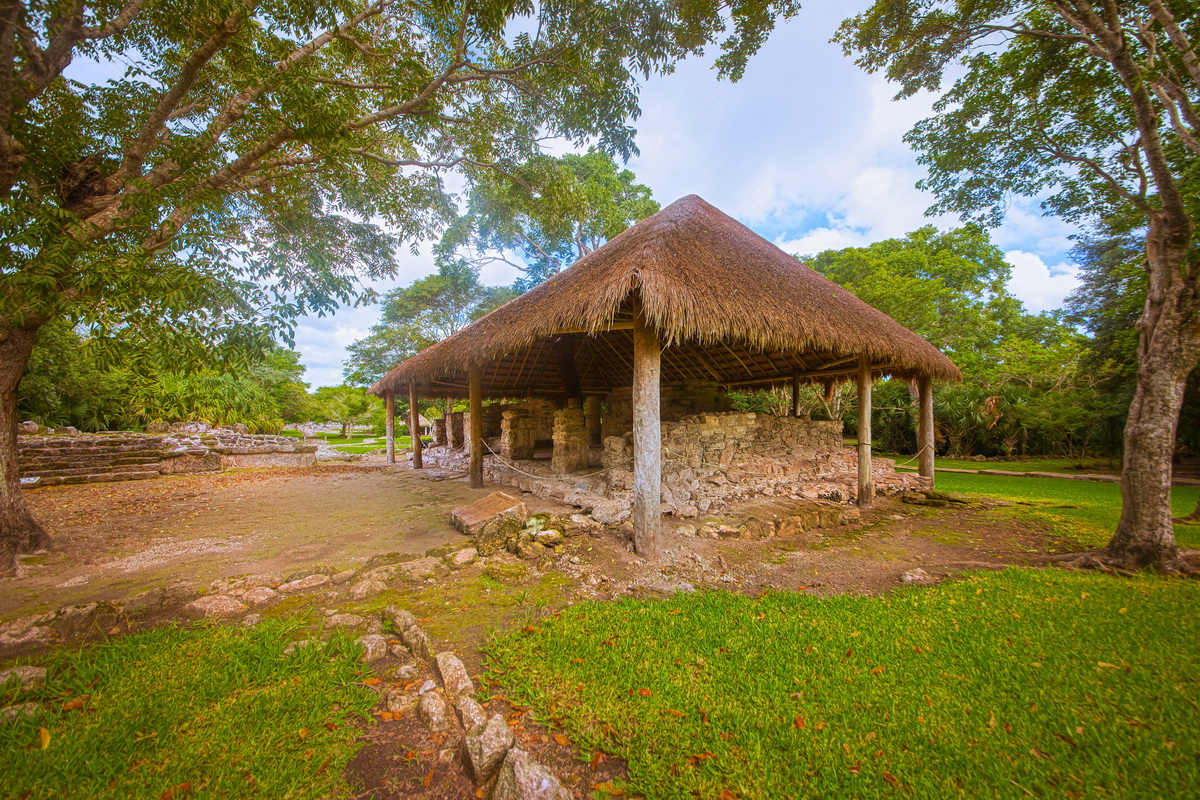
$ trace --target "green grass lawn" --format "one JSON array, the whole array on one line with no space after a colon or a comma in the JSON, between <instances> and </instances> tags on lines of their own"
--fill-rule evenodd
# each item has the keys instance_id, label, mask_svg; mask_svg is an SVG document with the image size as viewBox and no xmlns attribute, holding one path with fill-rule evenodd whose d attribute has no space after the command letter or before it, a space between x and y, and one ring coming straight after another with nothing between
<instances>
[{"instance_id":1,"label":"green grass lawn","mask_svg":"<svg viewBox=\"0 0 1200 800\"><path fill-rule=\"evenodd\" d=\"M753 598L722 592L647 601L584 603L489 644L490 676L505 694L572 738L585 761L597 750L628 759L629 791L653 798L909 797L987 797L1154 798L1191 796L1200 784L1200 621L1200 583L1151 577L1124 579L1088 573L1012 569L876 597L853 595L819 597L783 592Z\"/></svg>"},{"instance_id":2,"label":"green grass lawn","mask_svg":"<svg viewBox=\"0 0 1200 800\"><path fill-rule=\"evenodd\" d=\"M1033 458L1010 461L985 461L963 460L935 457L935 469L996 470L1023 472L1055 472L1067 474L1096 473L1101 474L1119 471L1120 463L1097 458L1076 459L1048 458ZM881 454L883 458L896 459L898 468L915 470L917 466L916 458L910 454Z\"/></svg>"},{"instance_id":3,"label":"green grass lawn","mask_svg":"<svg viewBox=\"0 0 1200 800\"><path fill-rule=\"evenodd\" d=\"M972 494L1037 505L1003 509L999 512L1066 528L1063 532L1088 547L1099 547L1109 540L1120 517L1121 499L1119 484L1046 478L1032 478L965 474L961 473L941 473L936 476L936 485L939 490L955 494ZM1174 487L1172 494L1173 514L1178 517L1186 516L1195 509L1200 487ZM1182 547L1200 548L1200 525L1189 523L1175 525L1177 540Z\"/></svg>"},{"instance_id":4,"label":"green grass lawn","mask_svg":"<svg viewBox=\"0 0 1200 800\"><path fill-rule=\"evenodd\" d=\"M43 709L35 719L20 718L0 727L0 796L10 797L155 798L172 796L302 798L353 796L341 774L357 748L353 716L366 713L376 700L373 690L354 685L361 672L357 648L342 636L325 647L313 645L284 658L291 627L267 620L255 628L197 626L188 629L169 627L127 637L55 658L45 688L23 693L0 688L0 704L37 701Z\"/></svg>"}]
</instances>

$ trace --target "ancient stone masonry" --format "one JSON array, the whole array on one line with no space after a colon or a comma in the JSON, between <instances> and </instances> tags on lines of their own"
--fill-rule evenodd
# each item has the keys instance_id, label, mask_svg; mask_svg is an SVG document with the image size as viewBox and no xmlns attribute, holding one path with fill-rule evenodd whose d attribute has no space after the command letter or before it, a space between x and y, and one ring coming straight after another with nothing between
<instances>
[{"instance_id":1,"label":"ancient stone masonry","mask_svg":"<svg viewBox=\"0 0 1200 800\"><path fill-rule=\"evenodd\" d=\"M857 488L857 456L853 447L843 446L841 422L736 412L717 412L686 415L676 420L663 422L663 511L679 517L696 517L751 497L774 496L843 502L855 500ZM586 509L600 522L617 523L629 518L631 501L633 446L631 433L605 438L601 461L605 471L597 475L573 476L546 459L484 458L486 480L509 485ZM875 458L871 466L878 495L929 487L929 480L913 474L895 472L892 460ZM464 452L438 448L428 452L430 464L453 469L466 469ZM569 419L569 409L559 412L563 421Z\"/></svg>"},{"instance_id":2,"label":"ancient stone masonry","mask_svg":"<svg viewBox=\"0 0 1200 800\"><path fill-rule=\"evenodd\" d=\"M551 467L554 472L562 474L586 470L589 464L590 450L584 412L582 408L571 407L557 411L554 416L553 449Z\"/></svg>"},{"instance_id":3,"label":"ancient stone masonry","mask_svg":"<svg viewBox=\"0 0 1200 800\"><path fill-rule=\"evenodd\" d=\"M526 460L534 458L535 436L532 418L524 404L514 404L503 411L500 444L500 456L507 461Z\"/></svg>"},{"instance_id":4,"label":"ancient stone masonry","mask_svg":"<svg viewBox=\"0 0 1200 800\"><path fill-rule=\"evenodd\" d=\"M465 443L464 432L464 412L456 412L449 414L449 447L456 449L462 449Z\"/></svg>"},{"instance_id":5,"label":"ancient stone masonry","mask_svg":"<svg viewBox=\"0 0 1200 800\"><path fill-rule=\"evenodd\" d=\"M307 466L315 463L317 446L291 437L252 434L226 429L211 430L193 422L193 429L165 434L123 433L24 435L18 437L19 461L23 484L28 487L146 479L172 474L220 471L225 468L291 466Z\"/></svg>"},{"instance_id":6,"label":"ancient stone masonry","mask_svg":"<svg viewBox=\"0 0 1200 800\"><path fill-rule=\"evenodd\" d=\"M447 421L445 417L434 419L434 446L445 446L447 443Z\"/></svg>"}]
</instances>

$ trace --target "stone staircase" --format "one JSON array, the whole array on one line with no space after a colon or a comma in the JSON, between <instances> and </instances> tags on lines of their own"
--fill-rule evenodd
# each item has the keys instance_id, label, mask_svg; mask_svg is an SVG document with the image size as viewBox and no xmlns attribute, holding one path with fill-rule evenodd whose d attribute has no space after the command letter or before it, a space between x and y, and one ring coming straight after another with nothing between
<instances>
[{"instance_id":1,"label":"stone staircase","mask_svg":"<svg viewBox=\"0 0 1200 800\"><path fill-rule=\"evenodd\" d=\"M20 472L23 484L45 486L115 481L126 481L156 478L161 475L160 463L177 454L168 450L161 436L144 436L132 437L115 435L100 437L39 437L35 439L22 437L20 444Z\"/></svg>"}]
</instances>

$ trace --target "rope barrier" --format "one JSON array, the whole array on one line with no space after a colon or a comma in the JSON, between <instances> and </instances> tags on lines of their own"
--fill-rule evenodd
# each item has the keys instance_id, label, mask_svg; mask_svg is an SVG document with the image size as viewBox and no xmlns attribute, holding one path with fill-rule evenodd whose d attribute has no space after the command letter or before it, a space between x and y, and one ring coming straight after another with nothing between
<instances>
[{"instance_id":1,"label":"rope barrier","mask_svg":"<svg viewBox=\"0 0 1200 800\"><path fill-rule=\"evenodd\" d=\"M539 475L525 471L508 462L491 448L489 444L484 439L483 443L486 449L503 465L508 468L532 478L543 479L553 478L554 476ZM602 469L598 471L581 475L570 475L573 479L581 478L592 477L614 469L626 463L632 462L632 459L626 459L621 462Z\"/></svg>"}]
</instances>

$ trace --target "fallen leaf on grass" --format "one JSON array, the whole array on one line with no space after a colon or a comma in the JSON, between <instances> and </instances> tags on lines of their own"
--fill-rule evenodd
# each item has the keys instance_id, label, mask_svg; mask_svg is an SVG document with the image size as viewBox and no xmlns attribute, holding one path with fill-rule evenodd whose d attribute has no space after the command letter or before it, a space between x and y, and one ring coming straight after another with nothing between
<instances>
[{"instance_id":1,"label":"fallen leaf on grass","mask_svg":"<svg viewBox=\"0 0 1200 800\"><path fill-rule=\"evenodd\" d=\"M302 728L297 731L297 735L298 735L300 739L305 740L308 735L308 728Z\"/></svg>"},{"instance_id":2,"label":"fallen leaf on grass","mask_svg":"<svg viewBox=\"0 0 1200 800\"><path fill-rule=\"evenodd\" d=\"M861 770L861 762L857 762L848 768L851 773L855 775L860 774Z\"/></svg>"},{"instance_id":3,"label":"fallen leaf on grass","mask_svg":"<svg viewBox=\"0 0 1200 800\"><path fill-rule=\"evenodd\" d=\"M590 761L590 769L594 771L606 760L604 755L601 751L596 751Z\"/></svg>"},{"instance_id":4,"label":"fallen leaf on grass","mask_svg":"<svg viewBox=\"0 0 1200 800\"><path fill-rule=\"evenodd\" d=\"M732 740L736 738L736 734L729 732L724 732L719 734L719 738L724 741L728 741Z\"/></svg>"},{"instance_id":5,"label":"fallen leaf on grass","mask_svg":"<svg viewBox=\"0 0 1200 800\"><path fill-rule=\"evenodd\" d=\"M795 728L803 730L807 727L804 717L797 715L793 721L793 725Z\"/></svg>"},{"instance_id":6,"label":"fallen leaf on grass","mask_svg":"<svg viewBox=\"0 0 1200 800\"><path fill-rule=\"evenodd\" d=\"M666 713L678 718L686 717L686 713L673 709L667 709Z\"/></svg>"},{"instance_id":7,"label":"fallen leaf on grass","mask_svg":"<svg viewBox=\"0 0 1200 800\"><path fill-rule=\"evenodd\" d=\"M332 722L325 722L324 725L328 730L333 731L337 730L338 726Z\"/></svg>"},{"instance_id":8,"label":"fallen leaf on grass","mask_svg":"<svg viewBox=\"0 0 1200 800\"><path fill-rule=\"evenodd\" d=\"M160 795L159 800L173 800L191 792L192 786L191 782L183 782L173 787L168 788Z\"/></svg>"},{"instance_id":9,"label":"fallen leaf on grass","mask_svg":"<svg viewBox=\"0 0 1200 800\"><path fill-rule=\"evenodd\" d=\"M381 678L375 677L369 677L363 681L366 685L371 686L375 686L383 682Z\"/></svg>"},{"instance_id":10,"label":"fallen leaf on grass","mask_svg":"<svg viewBox=\"0 0 1200 800\"><path fill-rule=\"evenodd\" d=\"M431 769L422 779L422 785L425 787L429 787L432 781L434 774L434 769Z\"/></svg>"},{"instance_id":11,"label":"fallen leaf on grass","mask_svg":"<svg viewBox=\"0 0 1200 800\"><path fill-rule=\"evenodd\" d=\"M610 781L604 782L592 785L591 790L603 792L610 796L617 797L625 795L623 790L613 786Z\"/></svg>"},{"instance_id":12,"label":"fallen leaf on grass","mask_svg":"<svg viewBox=\"0 0 1200 800\"><path fill-rule=\"evenodd\" d=\"M638 694L644 697L648 697L652 696L652 691L647 688L642 688L638 690Z\"/></svg>"},{"instance_id":13,"label":"fallen leaf on grass","mask_svg":"<svg viewBox=\"0 0 1200 800\"><path fill-rule=\"evenodd\" d=\"M1062 741L1069 745L1072 749L1076 749L1078 746L1077 742L1071 737L1067 735L1063 734L1057 734L1056 732L1055 736Z\"/></svg>"},{"instance_id":14,"label":"fallen leaf on grass","mask_svg":"<svg viewBox=\"0 0 1200 800\"><path fill-rule=\"evenodd\" d=\"M872 675L876 676L882 674L885 670L885 666L876 666L870 671Z\"/></svg>"},{"instance_id":15,"label":"fallen leaf on grass","mask_svg":"<svg viewBox=\"0 0 1200 800\"><path fill-rule=\"evenodd\" d=\"M326 758L317 769L313 775L318 775L323 774L328 766L332 760L332 756Z\"/></svg>"},{"instance_id":16,"label":"fallen leaf on grass","mask_svg":"<svg viewBox=\"0 0 1200 800\"><path fill-rule=\"evenodd\" d=\"M570 740L565 736L561 734L554 734L553 737L556 743L561 746L567 746L570 744Z\"/></svg>"},{"instance_id":17,"label":"fallen leaf on grass","mask_svg":"<svg viewBox=\"0 0 1200 800\"><path fill-rule=\"evenodd\" d=\"M883 770L882 777L894 788L899 788L899 783L897 779L889 772Z\"/></svg>"},{"instance_id":18,"label":"fallen leaf on grass","mask_svg":"<svg viewBox=\"0 0 1200 800\"><path fill-rule=\"evenodd\" d=\"M722 789L718 796L718 800L737 800L738 795L727 789Z\"/></svg>"},{"instance_id":19,"label":"fallen leaf on grass","mask_svg":"<svg viewBox=\"0 0 1200 800\"><path fill-rule=\"evenodd\" d=\"M61 709L63 712L76 710L83 707L85 701L82 697L81 698L64 703Z\"/></svg>"},{"instance_id":20,"label":"fallen leaf on grass","mask_svg":"<svg viewBox=\"0 0 1200 800\"><path fill-rule=\"evenodd\" d=\"M689 756L687 758L688 763L694 765L703 761L715 758L715 754L707 751L702 753Z\"/></svg>"},{"instance_id":21,"label":"fallen leaf on grass","mask_svg":"<svg viewBox=\"0 0 1200 800\"><path fill-rule=\"evenodd\" d=\"M39 741L41 750L46 750L49 746L51 737L48 729L44 727L40 727L38 730Z\"/></svg>"}]
</instances>

